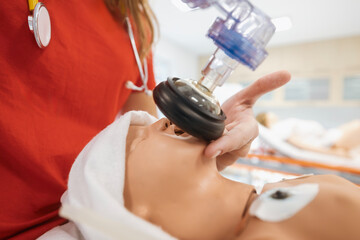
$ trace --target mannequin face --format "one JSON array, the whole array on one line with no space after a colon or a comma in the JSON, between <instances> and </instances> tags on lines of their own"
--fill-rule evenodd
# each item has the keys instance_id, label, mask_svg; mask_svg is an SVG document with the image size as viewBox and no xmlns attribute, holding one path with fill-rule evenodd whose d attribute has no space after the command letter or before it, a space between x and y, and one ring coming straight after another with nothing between
<instances>
[{"instance_id":1,"label":"mannequin face","mask_svg":"<svg viewBox=\"0 0 360 240\"><path fill-rule=\"evenodd\" d=\"M222 177L217 170L215 159L204 158L203 153L206 143L179 131L166 119L162 119L149 126L130 126L127 141L127 149L126 174L124 191L125 207L138 216L161 227L170 234L181 239L230 239L236 236L239 231L242 216L249 198L254 192L251 186L231 181Z\"/></svg>"}]
</instances>

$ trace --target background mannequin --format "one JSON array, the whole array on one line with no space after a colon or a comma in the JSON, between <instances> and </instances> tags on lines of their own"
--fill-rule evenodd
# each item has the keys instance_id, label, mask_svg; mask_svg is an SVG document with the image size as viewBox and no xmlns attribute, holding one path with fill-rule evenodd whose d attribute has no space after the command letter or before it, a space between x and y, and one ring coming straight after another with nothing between
<instances>
[{"instance_id":1,"label":"background mannequin","mask_svg":"<svg viewBox=\"0 0 360 240\"><path fill-rule=\"evenodd\" d=\"M271 112L265 112L257 115L256 118L259 123L271 130L275 137L281 138L282 140L286 141L295 146L302 149L328 154L332 154L349 158L359 158L360 154L360 120L354 120L344 124L336 128L326 129L318 122L311 120L306 120L294 118L289 118L281 120L278 119L277 115Z\"/></svg>"}]
</instances>

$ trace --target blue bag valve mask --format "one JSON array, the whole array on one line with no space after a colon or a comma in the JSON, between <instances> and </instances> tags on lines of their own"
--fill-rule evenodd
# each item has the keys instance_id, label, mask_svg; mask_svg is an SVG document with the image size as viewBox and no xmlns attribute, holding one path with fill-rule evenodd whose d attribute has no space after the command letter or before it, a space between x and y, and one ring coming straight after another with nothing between
<instances>
[{"instance_id":1,"label":"blue bag valve mask","mask_svg":"<svg viewBox=\"0 0 360 240\"><path fill-rule=\"evenodd\" d=\"M240 63L254 70L260 65L267 56L265 48L275 31L275 27L270 18L246 0L181 0L193 9L204 9L213 6L217 8L224 16L216 19L208 31L207 36L212 39L217 48L202 71L202 77L197 81L178 78L168 78L168 80L159 84L154 90L153 96L156 104L163 113L168 118L184 131L194 136L207 141L214 140L222 136L225 127L224 122L226 117L222 110L218 101L212 93L217 86L221 86Z\"/></svg>"}]
</instances>

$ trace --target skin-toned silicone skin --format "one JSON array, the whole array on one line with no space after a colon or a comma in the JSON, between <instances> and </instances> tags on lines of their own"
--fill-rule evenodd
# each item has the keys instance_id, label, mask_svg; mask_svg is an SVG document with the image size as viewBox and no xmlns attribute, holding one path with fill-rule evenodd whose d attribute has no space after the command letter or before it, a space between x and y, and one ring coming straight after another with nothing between
<instances>
[{"instance_id":1,"label":"skin-toned silicone skin","mask_svg":"<svg viewBox=\"0 0 360 240\"><path fill-rule=\"evenodd\" d=\"M360 187L340 177L333 175L315 175L265 185L263 192L273 188L295 186L300 184L315 183L319 184L319 191L315 199L312 201L292 217L280 222L270 222L262 221L255 217L250 217L247 222L245 227L237 240L256 240L260 239L279 240L287 240L289 239L300 240L304 239L309 240L337 240L341 239L352 240L356 240L360 239L360 230L359 226L360 212Z\"/></svg>"},{"instance_id":2,"label":"skin-toned silicone skin","mask_svg":"<svg viewBox=\"0 0 360 240\"><path fill-rule=\"evenodd\" d=\"M161 227L167 232L180 239L233 239L241 230L243 215L246 211L247 205L256 194L252 186L228 180L220 175L217 169L215 158L211 159L205 158L203 153L206 143L186 134L175 135L176 128L166 119L162 119L149 126L130 126L127 141L127 151L126 174L124 191L125 207L138 216Z\"/></svg>"},{"instance_id":3,"label":"skin-toned silicone skin","mask_svg":"<svg viewBox=\"0 0 360 240\"><path fill-rule=\"evenodd\" d=\"M360 218L360 188L354 184L340 177L329 175L302 177L298 179L282 181L278 183L264 185L263 192L273 188L294 186L306 183L317 183L319 187L318 196L292 217L280 222L266 222L249 215L249 207L256 197L253 187L249 185L231 181L222 177L218 172L215 159L205 158L203 152L206 144L187 134L182 134L166 119L162 119L149 126L130 126L127 139L127 155L125 185L124 191L125 207L138 216L152 223L161 227L167 232L180 239L223 239L251 240L260 239L275 239L279 240L292 239L360 239L360 230L357 223Z\"/></svg>"}]
</instances>

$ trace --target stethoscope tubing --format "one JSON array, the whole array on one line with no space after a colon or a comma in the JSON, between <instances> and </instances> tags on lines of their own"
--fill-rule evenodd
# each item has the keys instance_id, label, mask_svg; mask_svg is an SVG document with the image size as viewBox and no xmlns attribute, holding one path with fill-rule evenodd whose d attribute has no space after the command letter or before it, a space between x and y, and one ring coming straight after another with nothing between
<instances>
[{"instance_id":1,"label":"stethoscope tubing","mask_svg":"<svg viewBox=\"0 0 360 240\"><path fill-rule=\"evenodd\" d=\"M143 89L144 87L145 92L149 90L147 89L148 75L148 69L146 57L143 61L144 63L144 68L142 65L141 61L137 48L134 35L133 32L131 23L128 17L126 17L125 20L127 25L128 31L129 36L133 51L138 67L143 84Z\"/></svg>"}]
</instances>

